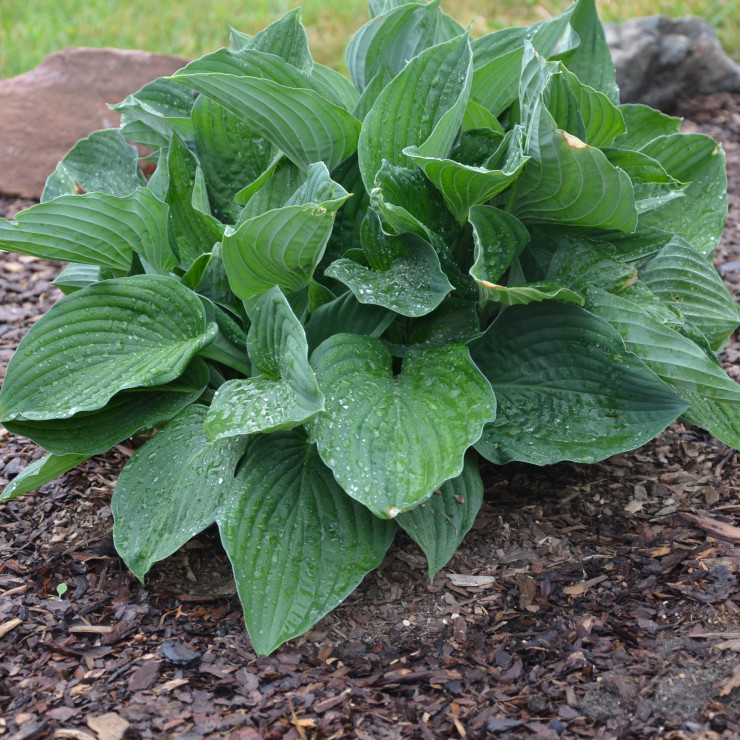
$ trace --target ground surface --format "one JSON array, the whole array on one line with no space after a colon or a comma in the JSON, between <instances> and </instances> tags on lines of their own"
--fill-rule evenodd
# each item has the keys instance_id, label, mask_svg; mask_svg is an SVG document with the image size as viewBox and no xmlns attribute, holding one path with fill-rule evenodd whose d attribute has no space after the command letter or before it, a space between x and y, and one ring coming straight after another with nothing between
<instances>
[{"instance_id":1,"label":"ground surface","mask_svg":"<svg viewBox=\"0 0 740 740\"><path fill-rule=\"evenodd\" d=\"M567 463L543 469L520 464L485 469L487 496L477 522L457 555L430 586L421 552L400 535L380 569L368 575L356 593L305 636L287 643L273 657L256 658L246 634L225 555L209 532L154 569L145 589L126 569L112 549L110 497L116 474L132 451L128 442L31 495L0 505L0 737L18 740L53 737L85 740L307 738L740 737L740 461L737 454L696 429L676 424L648 446L589 467ZM688 130L704 130L725 143L730 177L731 216L717 259L722 274L740 296L740 98L722 95L684 105ZM21 335L59 295L49 283L59 268L41 261L0 253L0 366L4 367ZM40 454L35 446L0 430L0 485ZM737 335L722 357L732 373L740 357ZM24 203L0 202L0 214L12 215ZM60 582L69 588L61 599L55 599Z\"/></svg>"}]
</instances>

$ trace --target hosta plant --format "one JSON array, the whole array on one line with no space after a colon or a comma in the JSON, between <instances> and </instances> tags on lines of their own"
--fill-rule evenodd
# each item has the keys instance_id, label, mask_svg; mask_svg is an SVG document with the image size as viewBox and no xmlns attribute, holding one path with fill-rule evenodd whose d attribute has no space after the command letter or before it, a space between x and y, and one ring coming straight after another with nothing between
<instances>
[{"instance_id":1,"label":"hosta plant","mask_svg":"<svg viewBox=\"0 0 740 740\"><path fill-rule=\"evenodd\" d=\"M297 10L252 37L234 31L231 50L220 49L141 89L114 107L123 116L120 129L99 131L75 145L48 180L41 203L0 224L2 249L70 263L55 283L66 295L30 329L10 362L0 397L0 420L10 432L29 437L49 453L9 483L4 500L31 490L138 432L156 430L122 469L113 497L115 545L127 565L142 581L150 568L214 522L229 555L254 649L263 654L304 631L345 598L382 559L399 525L426 552L431 577L446 564L476 516L484 493L477 461L592 462L646 443L677 418L699 425L729 445L740 447L740 391L715 357L738 323L738 309L711 264L727 209L724 152L709 136L679 132L679 120L640 105L620 105L612 62L593 0L580 0L560 16L527 28L510 28L475 39L433 3L370 0L371 19L351 38L345 61L351 80L312 59ZM130 141L152 149L148 179Z\"/></svg>"}]
</instances>

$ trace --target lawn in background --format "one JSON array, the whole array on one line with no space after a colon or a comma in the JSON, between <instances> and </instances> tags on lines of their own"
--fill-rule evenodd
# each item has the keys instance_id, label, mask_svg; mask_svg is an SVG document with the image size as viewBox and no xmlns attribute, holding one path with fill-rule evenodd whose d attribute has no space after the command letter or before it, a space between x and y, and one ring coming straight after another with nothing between
<instances>
[{"instance_id":1,"label":"lawn in background","mask_svg":"<svg viewBox=\"0 0 740 740\"><path fill-rule=\"evenodd\" d=\"M48 53L70 46L110 46L151 50L193 58L228 44L228 26L253 34L299 4L303 4L303 21L307 28L314 59L343 70L343 54L349 37L368 17L366 0L306 0L302 3L288 0L205 0L125 0L0 0L0 78L16 75L35 67ZM620 22L632 17L660 13L672 16L701 15L714 25L728 53L740 59L740 0L596 0L603 20ZM472 20L474 36L511 25L525 25L559 14L571 4L568 0L443 0L442 7L466 27Z\"/></svg>"}]
</instances>

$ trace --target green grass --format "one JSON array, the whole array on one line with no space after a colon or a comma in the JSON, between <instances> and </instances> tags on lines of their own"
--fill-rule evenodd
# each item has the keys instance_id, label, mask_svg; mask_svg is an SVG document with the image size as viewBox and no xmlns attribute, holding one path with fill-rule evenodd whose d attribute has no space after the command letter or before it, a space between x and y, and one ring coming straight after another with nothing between
<instances>
[{"instance_id":1,"label":"green grass","mask_svg":"<svg viewBox=\"0 0 740 740\"><path fill-rule=\"evenodd\" d=\"M248 33L254 33L300 3L288 0L253 0L237 3L232 0L128 0L0 0L0 78L12 76L33 68L48 53L70 46L111 46L142 49L195 57L228 43L229 25ZM599 6L603 21L622 21L634 16L661 13L673 16L700 14L715 26L728 53L740 59L740 0L600 0ZM368 17L366 0L306 0L303 4L303 19L308 31L314 57L320 62L341 68L344 49L350 36ZM561 12L571 3L565 0L448 0L446 10L466 26L472 19L474 36L511 25L525 25Z\"/></svg>"}]
</instances>

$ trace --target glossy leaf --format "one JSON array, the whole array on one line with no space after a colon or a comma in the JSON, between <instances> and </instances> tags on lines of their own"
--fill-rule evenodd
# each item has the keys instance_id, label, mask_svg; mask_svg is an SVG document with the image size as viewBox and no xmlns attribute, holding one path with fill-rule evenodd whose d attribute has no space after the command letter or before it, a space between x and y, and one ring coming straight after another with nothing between
<instances>
[{"instance_id":1,"label":"glossy leaf","mask_svg":"<svg viewBox=\"0 0 740 740\"><path fill-rule=\"evenodd\" d=\"M567 132L557 129L548 111L540 107L538 111L538 125L533 124L526 153L532 157L516 184L511 211L524 223L549 223L605 229L633 231L638 223L631 183L626 173L612 166L600 150L589 146Z\"/></svg>"},{"instance_id":2,"label":"glossy leaf","mask_svg":"<svg viewBox=\"0 0 740 740\"><path fill-rule=\"evenodd\" d=\"M312 446L298 432L284 432L257 437L251 442L236 478L218 513L218 524L223 543L232 565L247 627L255 650L260 654L270 653L283 642L304 632L351 593L367 572L378 566L392 540L395 528L391 522L380 520L345 494Z\"/></svg>"},{"instance_id":3,"label":"glossy leaf","mask_svg":"<svg viewBox=\"0 0 740 740\"><path fill-rule=\"evenodd\" d=\"M208 384L209 378L208 368L202 360L195 358L182 376L164 386L145 389L126 390L116 394L102 409L81 412L67 418L30 421L20 418L4 423L10 433L26 436L43 448L57 455L75 454L89 456L103 453L142 429L154 427L172 418L187 406L197 401Z\"/></svg>"},{"instance_id":4,"label":"glossy leaf","mask_svg":"<svg viewBox=\"0 0 740 740\"><path fill-rule=\"evenodd\" d=\"M323 161L331 171L356 150L361 123L342 107L330 102L313 90L287 87L267 79L212 72L208 73L191 73L181 72L175 79L193 87L248 123L251 128L283 151L294 162L305 170L312 162Z\"/></svg>"},{"instance_id":5,"label":"glossy leaf","mask_svg":"<svg viewBox=\"0 0 740 740\"><path fill-rule=\"evenodd\" d=\"M55 170L47 179L41 198L41 203L61 195L73 195L78 193L78 185L85 192L95 191L121 197L129 195L146 182L138 163L138 151L128 143L119 129L105 129L91 133L87 138L80 139L58 164Z\"/></svg>"},{"instance_id":6,"label":"glossy leaf","mask_svg":"<svg viewBox=\"0 0 740 740\"><path fill-rule=\"evenodd\" d=\"M374 187L376 174L385 160L391 165L410 166L411 162L403 152L404 147L427 145L424 154L428 156L446 157L458 132L465 111L472 72L472 58L468 36L463 35L432 47L415 56L380 94L365 118L358 142L359 164L365 186L368 192Z\"/></svg>"},{"instance_id":7,"label":"glossy leaf","mask_svg":"<svg viewBox=\"0 0 740 740\"><path fill-rule=\"evenodd\" d=\"M169 556L194 536L215 522L218 509L224 495L232 487L237 465L244 451L245 441L240 438L212 441L206 437L204 427L206 407L191 404L138 450L125 466L118 479L111 503L114 519L114 542L117 551L131 571L142 581L153 564Z\"/></svg>"},{"instance_id":8,"label":"glossy leaf","mask_svg":"<svg viewBox=\"0 0 740 740\"><path fill-rule=\"evenodd\" d=\"M37 489L81 464L88 459L88 456L75 454L61 455L48 454L24 467L0 493L0 502L13 499Z\"/></svg>"},{"instance_id":9,"label":"glossy leaf","mask_svg":"<svg viewBox=\"0 0 740 740\"><path fill-rule=\"evenodd\" d=\"M420 547L427 557L430 581L449 561L472 526L483 500L484 487L478 468L478 463L475 454L467 454L462 474L447 481L422 504L410 511L400 514L397 519L398 523Z\"/></svg>"},{"instance_id":10,"label":"glossy leaf","mask_svg":"<svg viewBox=\"0 0 740 740\"><path fill-rule=\"evenodd\" d=\"M552 302L510 308L503 312L473 349L473 357L492 385L500 404L496 423L487 425L475 449L498 465L515 459L544 466L563 460L593 462L621 451L632 449L653 438L686 409L687 404L636 357L626 350L620 336L606 321L579 307Z\"/></svg>"},{"instance_id":11,"label":"glossy leaf","mask_svg":"<svg viewBox=\"0 0 740 740\"><path fill-rule=\"evenodd\" d=\"M705 335L713 351L719 351L725 345L730 335L740 323L740 314L732 296L715 269L710 265L691 247L680 239L676 237L654 257L639 267L640 280L656 295L666 302L677 305L686 319Z\"/></svg>"},{"instance_id":12,"label":"glossy leaf","mask_svg":"<svg viewBox=\"0 0 740 740\"><path fill-rule=\"evenodd\" d=\"M130 269L133 251L143 254L159 249L159 245L166 236L166 206L146 188L140 188L130 195L121 197L94 192L79 196L62 196L19 212L14 221L0 220L0 248L47 259L102 266L126 273Z\"/></svg>"},{"instance_id":13,"label":"glossy leaf","mask_svg":"<svg viewBox=\"0 0 740 740\"><path fill-rule=\"evenodd\" d=\"M469 216L473 231L475 262L470 269L470 274L480 284L482 280L490 284L499 280L512 263L526 247L530 239L530 234L520 221L505 211L485 205L472 207Z\"/></svg>"},{"instance_id":14,"label":"glossy leaf","mask_svg":"<svg viewBox=\"0 0 740 740\"><path fill-rule=\"evenodd\" d=\"M326 411L311 420L308 427L312 439L316 441L322 458L347 493L368 507L378 516L391 518L425 500L445 481L461 473L464 451L479 438L483 425L495 416L496 402L488 384L472 362L466 347L454 344L410 351L404 360L401 372L394 376L391 354L379 340L350 334L338 334L323 342L312 355L311 362L326 400ZM409 466L408 460L424 461L423 465ZM448 389L443 395L436 392L441 385Z\"/></svg>"},{"instance_id":15,"label":"glossy leaf","mask_svg":"<svg viewBox=\"0 0 740 740\"><path fill-rule=\"evenodd\" d=\"M224 263L233 292L242 299L249 299L278 285L286 294L301 289L308 284L322 256L330 235L336 211L350 195L338 184L332 181L325 166L319 162L309 168L309 182L314 183L311 191L296 191L294 198L281 207L247 219L234 230L227 231L222 246Z\"/></svg>"},{"instance_id":16,"label":"glossy leaf","mask_svg":"<svg viewBox=\"0 0 740 740\"><path fill-rule=\"evenodd\" d=\"M159 276L138 276L102 281L67 296L52 307L33 327L20 344L9 364L0 396L0 416L4 422L22 417L29 420L64 419L83 411L101 409L118 392L129 388L161 386L181 376L194 356L214 339L216 326L206 326L202 304L195 295L173 279Z\"/></svg>"},{"instance_id":17,"label":"glossy leaf","mask_svg":"<svg viewBox=\"0 0 740 740\"><path fill-rule=\"evenodd\" d=\"M257 374L247 379L230 380L223 384L216 393L206 420L206 430L209 438L214 439L264 432L290 429L304 422L324 408L324 400L308 362L308 347L304 330L280 289L276 286L259 297L250 310L251 324L247 340L248 355Z\"/></svg>"}]
</instances>

